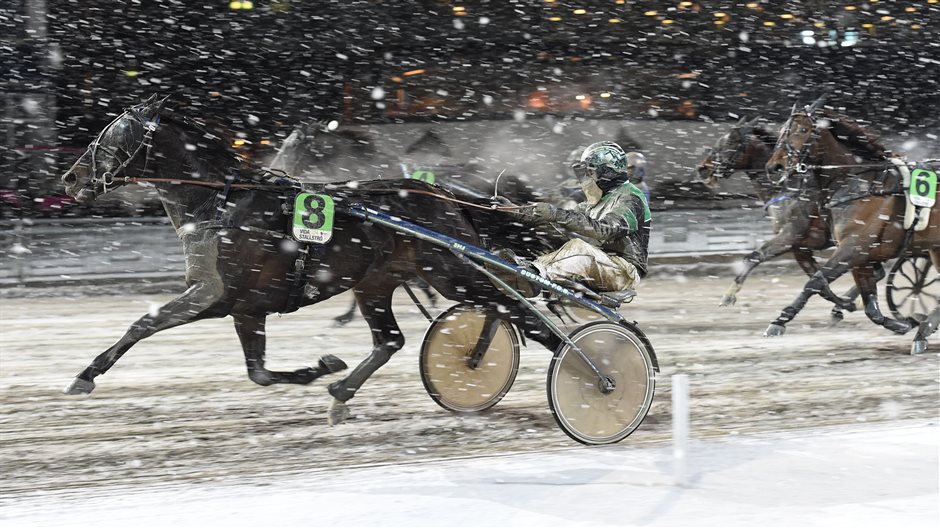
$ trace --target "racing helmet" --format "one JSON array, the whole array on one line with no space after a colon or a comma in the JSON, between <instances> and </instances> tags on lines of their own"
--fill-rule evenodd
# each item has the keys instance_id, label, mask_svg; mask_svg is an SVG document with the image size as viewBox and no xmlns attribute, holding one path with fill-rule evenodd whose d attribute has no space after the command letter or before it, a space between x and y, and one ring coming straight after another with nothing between
<instances>
[{"instance_id":1,"label":"racing helmet","mask_svg":"<svg viewBox=\"0 0 940 528\"><path fill-rule=\"evenodd\" d=\"M627 153L617 144L612 141L600 141L587 146L581 154L581 162L588 169L588 173L594 173L596 180L618 180L627 169Z\"/></svg>"},{"instance_id":2,"label":"racing helmet","mask_svg":"<svg viewBox=\"0 0 940 528\"><path fill-rule=\"evenodd\" d=\"M638 152L630 152L625 155L626 159L626 172L628 173L630 181L635 184L643 182L646 174L646 159L644 155Z\"/></svg>"}]
</instances>

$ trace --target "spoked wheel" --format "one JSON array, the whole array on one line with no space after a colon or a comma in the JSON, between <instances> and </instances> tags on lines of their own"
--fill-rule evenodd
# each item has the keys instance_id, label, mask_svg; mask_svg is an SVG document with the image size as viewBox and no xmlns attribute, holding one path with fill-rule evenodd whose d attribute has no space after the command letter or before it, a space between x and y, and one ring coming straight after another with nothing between
<instances>
[{"instance_id":1,"label":"spoked wheel","mask_svg":"<svg viewBox=\"0 0 940 528\"><path fill-rule=\"evenodd\" d=\"M641 423L646 416L652 403L655 385L655 373L658 369L652 347L645 335L633 325L627 323L619 324L604 321L583 325L570 334L570 338L610 382L607 387L572 346L564 343L557 349L550 364L548 376L548 396L550 408L560 428L573 439L584 444L597 445L615 443L630 435Z\"/></svg>"},{"instance_id":2,"label":"spoked wheel","mask_svg":"<svg viewBox=\"0 0 940 528\"><path fill-rule=\"evenodd\" d=\"M519 340L510 323L469 305L459 304L448 309L435 319L427 331L420 352L420 372L425 388L433 400L445 409L458 412L477 412L491 408L503 398L514 382L520 362Z\"/></svg>"},{"instance_id":3,"label":"spoked wheel","mask_svg":"<svg viewBox=\"0 0 940 528\"><path fill-rule=\"evenodd\" d=\"M889 275L886 290L887 303L890 310L896 319L905 319L909 318L922 319L940 304L940 275L933 266L931 260L926 257L916 256L902 259L896 262Z\"/></svg>"}]
</instances>

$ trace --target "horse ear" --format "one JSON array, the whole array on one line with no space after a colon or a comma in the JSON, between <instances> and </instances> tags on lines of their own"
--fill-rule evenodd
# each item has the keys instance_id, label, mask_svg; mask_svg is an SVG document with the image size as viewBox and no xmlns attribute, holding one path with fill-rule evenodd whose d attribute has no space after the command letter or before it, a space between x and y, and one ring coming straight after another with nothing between
<instances>
[{"instance_id":1,"label":"horse ear","mask_svg":"<svg viewBox=\"0 0 940 528\"><path fill-rule=\"evenodd\" d=\"M739 127L745 124L746 120L746 116L742 116L736 124L736 125L734 126Z\"/></svg>"},{"instance_id":2,"label":"horse ear","mask_svg":"<svg viewBox=\"0 0 940 528\"><path fill-rule=\"evenodd\" d=\"M752 127L758 125L761 120L761 116L757 116L745 124L747 125L745 126Z\"/></svg>"},{"instance_id":3,"label":"horse ear","mask_svg":"<svg viewBox=\"0 0 940 528\"><path fill-rule=\"evenodd\" d=\"M797 103L794 103L791 109L791 115L795 114L797 111Z\"/></svg>"},{"instance_id":4,"label":"horse ear","mask_svg":"<svg viewBox=\"0 0 940 528\"><path fill-rule=\"evenodd\" d=\"M820 108L829 94L828 92L825 92L815 101L807 107L807 114L811 114Z\"/></svg>"},{"instance_id":5,"label":"horse ear","mask_svg":"<svg viewBox=\"0 0 940 528\"><path fill-rule=\"evenodd\" d=\"M154 109L154 115L159 114L163 109L166 103L171 95L166 95L158 101ZM156 97L154 94L153 98L155 99Z\"/></svg>"}]
</instances>

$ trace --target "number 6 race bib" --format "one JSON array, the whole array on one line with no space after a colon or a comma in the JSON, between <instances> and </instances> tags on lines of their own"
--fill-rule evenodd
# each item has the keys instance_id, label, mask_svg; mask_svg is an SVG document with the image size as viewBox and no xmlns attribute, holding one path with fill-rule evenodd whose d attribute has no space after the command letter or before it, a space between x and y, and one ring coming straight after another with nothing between
<instances>
[{"instance_id":1,"label":"number 6 race bib","mask_svg":"<svg viewBox=\"0 0 940 528\"><path fill-rule=\"evenodd\" d=\"M937 181L937 175L935 172L923 169L915 169L911 174L910 202L914 205L920 207L933 207L936 201Z\"/></svg>"},{"instance_id":2,"label":"number 6 race bib","mask_svg":"<svg viewBox=\"0 0 940 528\"><path fill-rule=\"evenodd\" d=\"M332 236L334 213L334 202L330 196L321 194L300 193L296 197L294 206L293 227L293 237L300 242L309 242L323 244L329 241Z\"/></svg>"}]
</instances>

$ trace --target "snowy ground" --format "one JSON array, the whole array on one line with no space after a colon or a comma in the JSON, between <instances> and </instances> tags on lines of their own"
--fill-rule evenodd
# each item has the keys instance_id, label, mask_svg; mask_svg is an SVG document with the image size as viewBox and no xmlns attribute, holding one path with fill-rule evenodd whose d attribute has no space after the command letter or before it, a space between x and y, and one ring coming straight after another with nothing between
<instances>
[{"instance_id":1,"label":"snowy ground","mask_svg":"<svg viewBox=\"0 0 940 528\"><path fill-rule=\"evenodd\" d=\"M327 527L550 526L875 526L934 527L940 518L938 498L938 423L900 423L811 429L796 432L755 435L728 440L693 442L686 485L675 485L670 448L619 445L588 449L572 448L549 452L398 465L394 464L310 472L270 479L266 484L243 484L236 481L163 486L107 487L72 496L38 495L5 507L0 526L65 527L157 526L192 527L323 526Z\"/></svg>"},{"instance_id":2,"label":"snowy ground","mask_svg":"<svg viewBox=\"0 0 940 528\"><path fill-rule=\"evenodd\" d=\"M793 273L775 277L757 272L731 309L716 306L731 276L658 275L643 283L638 300L623 311L651 337L662 367L651 415L634 434L616 446L586 449L569 440L556 426L546 404L545 379L550 353L535 346L524 351L519 376L508 396L488 414L455 416L439 408L425 395L416 366L418 347L425 323L402 294L397 309L408 344L350 401L354 419L336 428L325 425L326 385L257 387L247 379L231 320L204 321L158 334L133 348L87 397L66 397L57 391L140 315L171 296L128 291L122 296L90 294L88 289L61 290L55 295L5 295L0 304L0 522L3 526L142 525L420 526L637 525L834 525L851 524L932 525L937 520L940 387L936 335L927 355L909 356L910 336L896 336L852 313L839 327L828 327L828 306L816 298L778 340L759 337L769 321L793 298L804 279ZM292 369L315 362L320 353L333 352L353 364L366 356L372 339L361 320L339 331L330 320L347 306L343 298L269 321L267 354L273 368ZM691 381L692 481L689 488L673 487L670 466L670 376L685 373Z\"/></svg>"}]
</instances>

